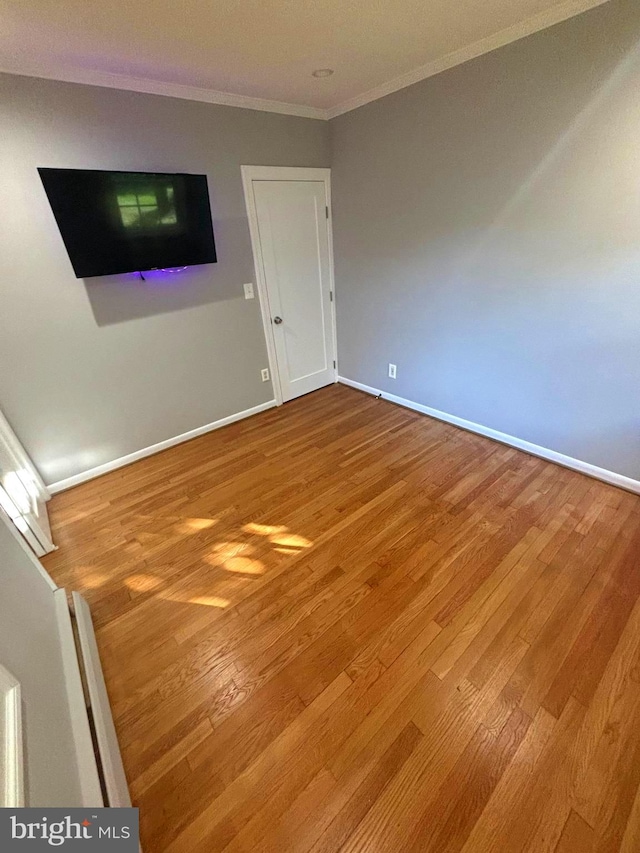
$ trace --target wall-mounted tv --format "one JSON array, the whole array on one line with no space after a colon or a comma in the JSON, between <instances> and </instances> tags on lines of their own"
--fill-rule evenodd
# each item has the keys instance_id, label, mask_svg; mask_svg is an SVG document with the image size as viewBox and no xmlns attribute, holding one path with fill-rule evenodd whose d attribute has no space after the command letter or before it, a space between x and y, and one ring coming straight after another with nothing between
<instances>
[{"instance_id":1,"label":"wall-mounted tv","mask_svg":"<svg viewBox=\"0 0 640 853\"><path fill-rule=\"evenodd\" d=\"M40 176L70 260L77 278L213 263L217 260L206 175L39 168Z\"/></svg>"}]
</instances>

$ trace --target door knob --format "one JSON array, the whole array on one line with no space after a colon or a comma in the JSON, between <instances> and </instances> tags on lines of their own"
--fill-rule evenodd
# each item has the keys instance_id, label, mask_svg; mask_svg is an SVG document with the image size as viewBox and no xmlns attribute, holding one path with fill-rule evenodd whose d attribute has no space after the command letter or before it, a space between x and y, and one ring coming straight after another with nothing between
<instances>
[{"instance_id":1,"label":"door knob","mask_svg":"<svg viewBox=\"0 0 640 853\"><path fill-rule=\"evenodd\" d=\"M274 316L273 322L278 325L281 324L282 324L283 321L281 317L277 316L275 318Z\"/></svg>"}]
</instances>

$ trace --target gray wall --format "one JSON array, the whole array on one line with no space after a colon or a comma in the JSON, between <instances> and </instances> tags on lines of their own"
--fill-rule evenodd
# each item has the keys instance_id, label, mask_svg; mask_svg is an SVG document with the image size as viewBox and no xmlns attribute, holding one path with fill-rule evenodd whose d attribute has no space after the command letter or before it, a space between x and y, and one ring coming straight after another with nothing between
<instances>
[{"instance_id":1,"label":"gray wall","mask_svg":"<svg viewBox=\"0 0 640 853\"><path fill-rule=\"evenodd\" d=\"M0 511L0 663L21 682L25 768L25 797L27 806L69 806L83 804L75 758L75 752L55 609L53 591L16 539Z\"/></svg>"},{"instance_id":2,"label":"gray wall","mask_svg":"<svg viewBox=\"0 0 640 853\"><path fill-rule=\"evenodd\" d=\"M344 376L640 480L640 6L636 0L615 1L332 120L334 220L340 373ZM398 380L387 379L387 362L397 363Z\"/></svg>"},{"instance_id":3,"label":"gray wall","mask_svg":"<svg viewBox=\"0 0 640 853\"><path fill-rule=\"evenodd\" d=\"M329 129L326 122L88 86L0 75L0 406L48 484L274 398L271 384L261 382L260 370L268 364L258 300L244 301L242 285L255 279L239 165L329 166ZM190 269L167 280L151 274L146 283L129 276L76 280L35 168L39 166L196 172L208 174L219 264Z\"/></svg>"}]
</instances>

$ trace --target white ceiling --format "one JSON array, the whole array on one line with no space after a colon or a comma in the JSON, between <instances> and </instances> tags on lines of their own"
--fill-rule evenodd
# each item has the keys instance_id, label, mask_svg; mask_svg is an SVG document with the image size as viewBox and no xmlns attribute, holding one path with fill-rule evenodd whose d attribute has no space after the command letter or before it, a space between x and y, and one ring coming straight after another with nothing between
<instances>
[{"instance_id":1,"label":"white ceiling","mask_svg":"<svg viewBox=\"0 0 640 853\"><path fill-rule=\"evenodd\" d=\"M147 91L321 118L334 116L606 1L603 0L385 0L188 0L0 0L0 70L142 91ZM313 78L312 70L331 67L335 73L326 79Z\"/></svg>"}]
</instances>

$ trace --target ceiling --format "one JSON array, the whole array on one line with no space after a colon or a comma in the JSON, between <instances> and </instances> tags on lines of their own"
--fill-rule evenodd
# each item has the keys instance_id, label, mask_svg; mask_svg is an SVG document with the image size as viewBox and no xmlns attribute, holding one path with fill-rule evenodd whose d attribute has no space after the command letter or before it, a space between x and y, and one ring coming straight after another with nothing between
<instances>
[{"instance_id":1,"label":"ceiling","mask_svg":"<svg viewBox=\"0 0 640 853\"><path fill-rule=\"evenodd\" d=\"M0 70L31 75L151 92L327 119L604 2L595 0L367 0L155 0L0 0ZM333 76L318 79L312 76L314 69L333 68Z\"/></svg>"}]
</instances>

